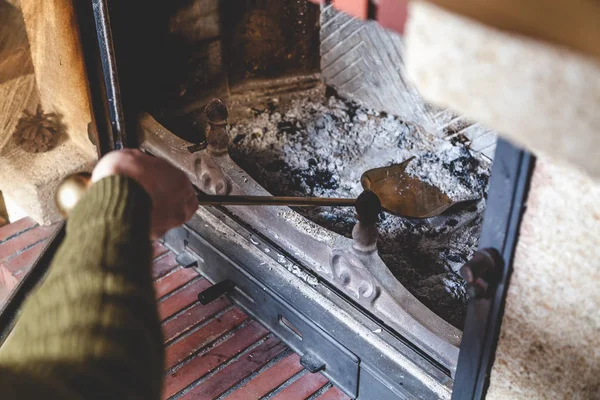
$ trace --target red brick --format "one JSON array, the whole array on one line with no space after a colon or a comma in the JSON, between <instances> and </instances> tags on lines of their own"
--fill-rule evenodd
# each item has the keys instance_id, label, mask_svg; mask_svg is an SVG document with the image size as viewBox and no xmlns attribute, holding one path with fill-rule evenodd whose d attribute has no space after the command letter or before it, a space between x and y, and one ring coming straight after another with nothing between
<instances>
[{"instance_id":1,"label":"red brick","mask_svg":"<svg viewBox=\"0 0 600 400\"><path fill-rule=\"evenodd\" d=\"M197 304L185 312L165 323L162 328L164 337L166 342L170 341L190 330L196 326L211 318L215 314L223 310L231 305L230 301L226 297L222 297L206 305Z\"/></svg>"},{"instance_id":2,"label":"red brick","mask_svg":"<svg viewBox=\"0 0 600 400\"><path fill-rule=\"evenodd\" d=\"M176 257L174 253L170 253L166 255L153 262L152 269L152 276L155 280L164 276L174 269L178 266L178 264L175 258Z\"/></svg>"},{"instance_id":3,"label":"red brick","mask_svg":"<svg viewBox=\"0 0 600 400\"><path fill-rule=\"evenodd\" d=\"M168 370L183 360L234 328L242 324L248 317L240 308L234 308L201 328L182 339L170 345L166 349L166 364Z\"/></svg>"},{"instance_id":4,"label":"red brick","mask_svg":"<svg viewBox=\"0 0 600 400\"><path fill-rule=\"evenodd\" d=\"M15 286L17 285L18 281L18 279L14 277L4 264L0 263L0 285L1 285L10 293Z\"/></svg>"},{"instance_id":5,"label":"red brick","mask_svg":"<svg viewBox=\"0 0 600 400\"><path fill-rule=\"evenodd\" d=\"M333 0L333 4L335 8L351 15L358 18L363 19L363 20L367 18L368 10L368 0Z\"/></svg>"},{"instance_id":6,"label":"red brick","mask_svg":"<svg viewBox=\"0 0 600 400\"><path fill-rule=\"evenodd\" d=\"M46 243L42 242L37 244L25 251L16 256L11 258L4 263L7 269L12 275L16 277L21 275L28 271L41 253L45 246Z\"/></svg>"},{"instance_id":7,"label":"red brick","mask_svg":"<svg viewBox=\"0 0 600 400\"><path fill-rule=\"evenodd\" d=\"M177 393L216 368L234 357L251 345L267 335L268 331L257 322L253 322L236 332L232 337L216 346L209 351L197 356L166 377L165 382L164 398L168 398Z\"/></svg>"},{"instance_id":8,"label":"red brick","mask_svg":"<svg viewBox=\"0 0 600 400\"><path fill-rule=\"evenodd\" d=\"M317 400L350 400L350 398L339 389L338 388L334 386L317 398Z\"/></svg>"},{"instance_id":9,"label":"red brick","mask_svg":"<svg viewBox=\"0 0 600 400\"><path fill-rule=\"evenodd\" d=\"M258 399L273 391L303 369L299 362L300 357L294 353L284 358L251 380L243 386L227 396L227 400L237 400Z\"/></svg>"},{"instance_id":10,"label":"red brick","mask_svg":"<svg viewBox=\"0 0 600 400\"><path fill-rule=\"evenodd\" d=\"M12 291L2 285L0 283L0 307L4 307L4 305L8 299Z\"/></svg>"},{"instance_id":11,"label":"red brick","mask_svg":"<svg viewBox=\"0 0 600 400\"><path fill-rule=\"evenodd\" d=\"M377 13L377 21L384 27L398 32L403 34L408 15L408 0L380 0L378 4Z\"/></svg>"},{"instance_id":12,"label":"red brick","mask_svg":"<svg viewBox=\"0 0 600 400\"><path fill-rule=\"evenodd\" d=\"M152 258L154 259L162 255L168 251L169 251L164 245L157 241L154 241L152 245Z\"/></svg>"},{"instance_id":13,"label":"red brick","mask_svg":"<svg viewBox=\"0 0 600 400\"><path fill-rule=\"evenodd\" d=\"M0 259L8 259L16 253L21 250L36 243L48 238L57 228L54 226L49 226L45 227L36 227L6 241L0 244Z\"/></svg>"},{"instance_id":14,"label":"red brick","mask_svg":"<svg viewBox=\"0 0 600 400\"><path fill-rule=\"evenodd\" d=\"M306 399L312 395L329 382L321 373L314 373L307 372L307 373L284 389L271 399L274 400L304 399Z\"/></svg>"},{"instance_id":15,"label":"red brick","mask_svg":"<svg viewBox=\"0 0 600 400\"><path fill-rule=\"evenodd\" d=\"M211 284L207 279L202 279L191 284L180 291L159 302L158 306L158 310L161 321L171 316L181 310L197 302L197 296L199 292L211 286Z\"/></svg>"},{"instance_id":16,"label":"red brick","mask_svg":"<svg viewBox=\"0 0 600 400\"><path fill-rule=\"evenodd\" d=\"M180 267L169 274L155 281L154 285L157 298L160 298L170 293L176 289L184 285L193 279L199 276L199 275L194 269L190 268L185 268Z\"/></svg>"},{"instance_id":17,"label":"red brick","mask_svg":"<svg viewBox=\"0 0 600 400\"><path fill-rule=\"evenodd\" d=\"M33 227L37 224L31 218L27 217L4 226L0 227L0 242L4 241L7 238L11 236L16 235L25 230Z\"/></svg>"},{"instance_id":18,"label":"red brick","mask_svg":"<svg viewBox=\"0 0 600 400\"><path fill-rule=\"evenodd\" d=\"M230 388L261 368L271 360L285 350L286 346L275 337L271 337L249 353L244 355L237 360L206 380L181 397L182 400L187 399L215 399L225 392ZM287 400L300 398L298 397L288 397Z\"/></svg>"}]
</instances>

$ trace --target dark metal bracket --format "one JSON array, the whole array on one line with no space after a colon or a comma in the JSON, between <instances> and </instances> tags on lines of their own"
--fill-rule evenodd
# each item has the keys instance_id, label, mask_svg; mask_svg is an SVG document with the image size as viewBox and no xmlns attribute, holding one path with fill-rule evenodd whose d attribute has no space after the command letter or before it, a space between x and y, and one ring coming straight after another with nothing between
<instances>
[{"instance_id":1,"label":"dark metal bracket","mask_svg":"<svg viewBox=\"0 0 600 400\"><path fill-rule=\"evenodd\" d=\"M185 268L197 267L198 265L198 261L194 256L189 253L184 251L176 255L176 260L178 264Z\"/></svg>"},{"instance_id":2,"label":"dark metal bracket","mask_svg":"<svg viewBox=\"0 0 600 400\"><path fill-rule=\"evenodd\" d=\"M206 305L214 301L222 295L226 295L232 292L235 288L235 284L230 280L224 280L204 290L198 294L198 300L202 305ZM184 254L190 254L185 252Z\"/></svg>"},{"instance_id":3,"label":"dark metal bracket","mask_svg":"<svg viewBox=\"0 0 600 400\"><path fill-rule=\"evenodd\" d=\"M512 262L517 243L521 219L525 209L531 174L536 160L531 154L512 145L503 139L499 139L492 169L490 185L488 192L488 202L484 217L478 252L472 261L463 267L463 275L469 282L470 298L468 302L467 313L452 396L454 400L464 399L475 400L485 398L489 382L502 321L506 296L512 270Z\"/></svg>"}]
</instances>

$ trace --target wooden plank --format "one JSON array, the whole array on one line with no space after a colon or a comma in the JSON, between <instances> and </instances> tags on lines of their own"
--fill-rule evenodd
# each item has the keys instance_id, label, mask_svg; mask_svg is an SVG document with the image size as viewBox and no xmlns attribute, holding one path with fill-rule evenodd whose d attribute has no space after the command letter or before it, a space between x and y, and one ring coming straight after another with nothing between
<instances>
[{"instance_id":1,"label":"wooden plank","mask_svg":"<svg viewBox=\"0 0 600 400\"><path fill-rule=\"evenodd\" d=\"M12 136L16 126L24 110L35 111L38 100L32 62L25 28L21 11L12 5L0 0L0 151Z\"/></svg>"},{"instance_id":2,"label":"wooden plank","mask_svg":"<svg viewBox=\"0 0 600 400\"><path fill-rule=\"evenodd\" d=\"M4 1L0 1L0 84L24 75L28 75L33 73L33 68L28 41L22 14L20 10L12 5Z\"/></svg>"},{"instance_id":3,"label":"wooden plank","mask_svg":"<svg viewBox=\"0 0 600 400\"><path fill-rule=\"evenodd\" d=\"M97 152L88 138L87 127L91 120L89 92L88 82L83 59L83 55L76 15L73 6L73 0L21 0L21 5L30 46L33 66L41 103L45 112L54 112L59 115L68 135L78 147L90 156L95 157Z\"/></svg>"},{"instance_id":4,"label":"wooden plank","mask_svg":"<svg viewBox=\"0 0 600 400\"><path fill-rule=\"evenodd\" d=\"M476 0L427 0L455 13L461 14L484 24L508 31L564 46L600 58L600 30L598 22L600 18L600 2L585 0L508 0L498 1Z\"/></svg>"}]
</instances>

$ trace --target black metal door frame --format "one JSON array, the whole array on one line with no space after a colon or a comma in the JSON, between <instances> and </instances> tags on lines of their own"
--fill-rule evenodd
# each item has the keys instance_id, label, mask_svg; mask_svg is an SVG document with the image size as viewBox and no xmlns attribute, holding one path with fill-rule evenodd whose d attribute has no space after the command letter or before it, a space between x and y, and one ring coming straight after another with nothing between
<instances>
[{"instance_id":1,"label":"black metal door frame","mask_svg":"<svg viewBox=\"0 0 600 400\"><path fill-rule=\"evenodd\" d=\"M526 202L530 184L530 178L534 168L535 158L532 154L516 147L505 140L499 138L492 169L479 245L479 250L495 253L494 262L484 279L484 284L489 285L486 292L468 299L467 312L452 395L453 400L473 400L485 398L490 380L490 373L492 368L503 316L505 301L512 271L514 253L517 245L521 220L526 207Z\"/></svg>"}]
</instances>

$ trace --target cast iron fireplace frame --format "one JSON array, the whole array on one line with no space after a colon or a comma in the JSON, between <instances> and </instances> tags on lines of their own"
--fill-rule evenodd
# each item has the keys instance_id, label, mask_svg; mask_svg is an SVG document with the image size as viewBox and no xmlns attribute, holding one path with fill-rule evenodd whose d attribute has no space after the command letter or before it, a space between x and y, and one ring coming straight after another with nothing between
<instances>
[{"instance_id":1,"label":"cast iron fireplace frame","mask_svg":"<svg viewBox=\"0 0 600 400\"><path fill-rule=\"evenodd\" d=\"M351 351L339 341L352 341L351 333L344 325L344 316L333 313L324 319L305 317L328 309L304 294L307 287L290 285L283 269L269 271L269 287L261 283L266 279L260 269L248 267L257 264L246 260L230 260L219 251L223 240L196 217L184 227L170 232L165 238L167 245L175 251L181 264L198 267L214 284L235 279L236 285L222 284L215 289L214 295L220 294L217 289L224 288L235 302L273 331L292 348L302 354L303 364L310 370L325 370L325 375L352 397L365 393L371 398L411 397L416 392L427 397L435 397L435 391L423 385L419 369L433 375L439 374L434 364L423 363L402 378L392 376L401 360L383 354L374 341L362 340ZM488 281L489 286L485 296L469 298L466 319L452 393L452 399L480 399L485 397L495 353L521 220L525 208L531 173L536 159L531 154L499 139L493 166L479 249L496 249L501 258L495 265L496 271ZM93 121L89 130L91 140L97 145L99 157L109 151L129 145L135 147L135 137L125 134L125 126L136 126L135 115L123 111L119 80L113 48L107 0L92 0L76 3L92 102ZM53 255L64 235L63 223L32 268L17 287L0 313L1 341L10 332L24 299L45 275ZM210 207L198 211L206 218L215 218L243 235L252 231L231 218L224 209ZM300 327L306 340L300 340L289 324L283 323L282 317L294 327ZM272 257L283 251L265 240L265 244L272 247ZM355 318L368 320L372 316L364 316L358 309Z\"/></svg>"}]
</instances>

